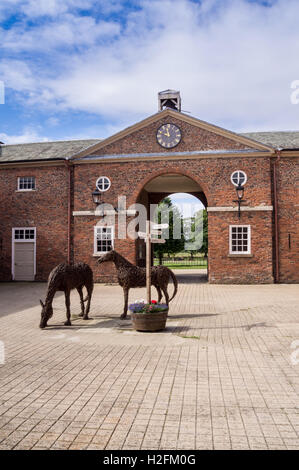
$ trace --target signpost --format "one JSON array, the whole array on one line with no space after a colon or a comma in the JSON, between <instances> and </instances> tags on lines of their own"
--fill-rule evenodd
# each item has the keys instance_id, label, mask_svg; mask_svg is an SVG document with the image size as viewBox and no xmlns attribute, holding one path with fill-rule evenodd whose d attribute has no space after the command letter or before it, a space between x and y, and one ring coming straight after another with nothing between
<instances>
[{"instance_id":1,"label":"signpost","mask_svg":"<svg viewBox=\"0 0 299 470\"><path fill-rule=\"evenodd\" d=\"M168 224L153 224L149 219L146 223L146 232L138 232L138 236L145 239L146 247L146 281L147 299L147 303L151 303L151 243L165 243L165 239L159 238L153 238L153 236L158 236L162 234L162 229L168 228Z\"/></svg>"}]
</instances>

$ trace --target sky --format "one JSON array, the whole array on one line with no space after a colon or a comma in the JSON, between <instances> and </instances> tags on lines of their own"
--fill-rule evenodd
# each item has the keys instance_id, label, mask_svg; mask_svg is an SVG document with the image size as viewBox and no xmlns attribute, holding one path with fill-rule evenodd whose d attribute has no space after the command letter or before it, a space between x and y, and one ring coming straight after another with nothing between
<instances>
[{"instance_id":1,"label":"sky","mask_svg":"<svg viewBox=\"0 0 299 470\"><path fill-rule=\"evenodd\" d=\"M291 83L299 78L299 30L298 26L299 0L249 1L245 0L28 0L0 0L0 78L5 88L5 104L0 104L0 139L6 143L89 138L104 138L156 112L158 91L169 88L180 90L182 98L182 110L196 117L237 132L272 130L299 130L299 106L291 103Z\"/></svg>"},{"instance_id":2,"label":"sky","mask_svg":"<svg viewBox=\"0 0 299 470\"><path fill-rule=\"evenodd\" d=\"M188 218L192 217L200 210L204 209L205 207L204 206L199 199L194 196L187 193L176 193L169 196L173 204L176 205L180 212L184 218Z\"/></svg>"}]
</instances>

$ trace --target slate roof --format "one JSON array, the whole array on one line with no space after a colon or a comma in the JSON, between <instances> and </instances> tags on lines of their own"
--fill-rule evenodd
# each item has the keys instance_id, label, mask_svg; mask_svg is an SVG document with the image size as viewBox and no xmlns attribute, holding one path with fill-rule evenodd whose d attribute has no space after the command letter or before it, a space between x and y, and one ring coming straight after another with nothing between
<instances>
[{"instance_id":1,"label":"slate roof","mask_svg":"<svg viewBox=\"0 0 299 470\"><path fill-rule=\"evenodd\" d=\"M0 162L29 161L48 160L55 159L59 160L69 158L74 155L87 148L100 142L100 139L90 139L86 140L81 140L59 141L50 142L32 143L8 145L0 145Z\"/></svg>"},{"instance_id":2,"label":"slate roof","mask_svg":"<svg viewBox=\"0 0 299 470\"><path fill-rule=\"evenodd\" d=\"M299 149L299 131L278 131L274 132L260 132L240 133L240 135L244 136L259 142L263 144L269 145L275 148L280 149Z\"/></svg>"},{"instance_id":3,"label":"slate roof","mask_svg":"<svg viewBox=\"0 0 299 470\"><path fill-rule=\"evenodd\" d=\"M61 160L68 159L80 152L100 142L102 139L88 139L86 140L76 140L33 143L6 145L0 145L0 163L11 162L50 160ZM260 132L240 133L241 136L247 137L253 140L276 148L285 149L299 149L299 131L283 131L279 132Z\"/></svg>"}]
</instances>

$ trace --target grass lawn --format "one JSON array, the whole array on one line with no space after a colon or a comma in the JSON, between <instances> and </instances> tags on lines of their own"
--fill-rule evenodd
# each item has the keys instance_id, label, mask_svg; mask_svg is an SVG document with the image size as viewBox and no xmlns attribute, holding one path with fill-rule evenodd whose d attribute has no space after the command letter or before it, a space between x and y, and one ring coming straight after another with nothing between
<instances>
[{"instance_id":1,"label":"grass lawn","mask_svg":"<svg viewBox=\"0 0 299 470\"><path fill-rule=\"evenodd\" d=\"M194 266L187 265L181 264L183 265L173 264L163 264L163 266L165 266L171 269L207 269L207 265L201 266L203 265L198 266L194 265Z\"/></svg>"},{"instance_id":2,"label":"grass lawn","mask_svg":"<svg viewBox=\"0 0 299 470\"><path fill-rule=\"evenodd\" d=\"M163 263L163 266L165 266L171 269L207 269L207 264L206 262L200 265L195 265L185 264L184 261L180 261L182 262L170 263ZM155 261L154 266L159 265L159 261Z\"/></svg>"}]
</instances>

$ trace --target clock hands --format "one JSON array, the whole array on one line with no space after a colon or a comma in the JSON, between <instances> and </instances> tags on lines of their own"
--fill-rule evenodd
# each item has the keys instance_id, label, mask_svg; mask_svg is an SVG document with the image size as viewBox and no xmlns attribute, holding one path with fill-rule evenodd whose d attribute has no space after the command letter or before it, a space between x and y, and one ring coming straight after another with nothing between
<instances>
[{"instance_id":1,"label":"clock hands","mask_svg":"<svg viewBox=\"0 0 299 470\"><path fill-rule=\"evenodd\" d=\"M165 148L172 148L179 144L181 140L181 133L179 128L175 125L169 123L161 126L158 130L156 136L157 136L157 140L160 145Z\"/></svg>"}]
</instances>

